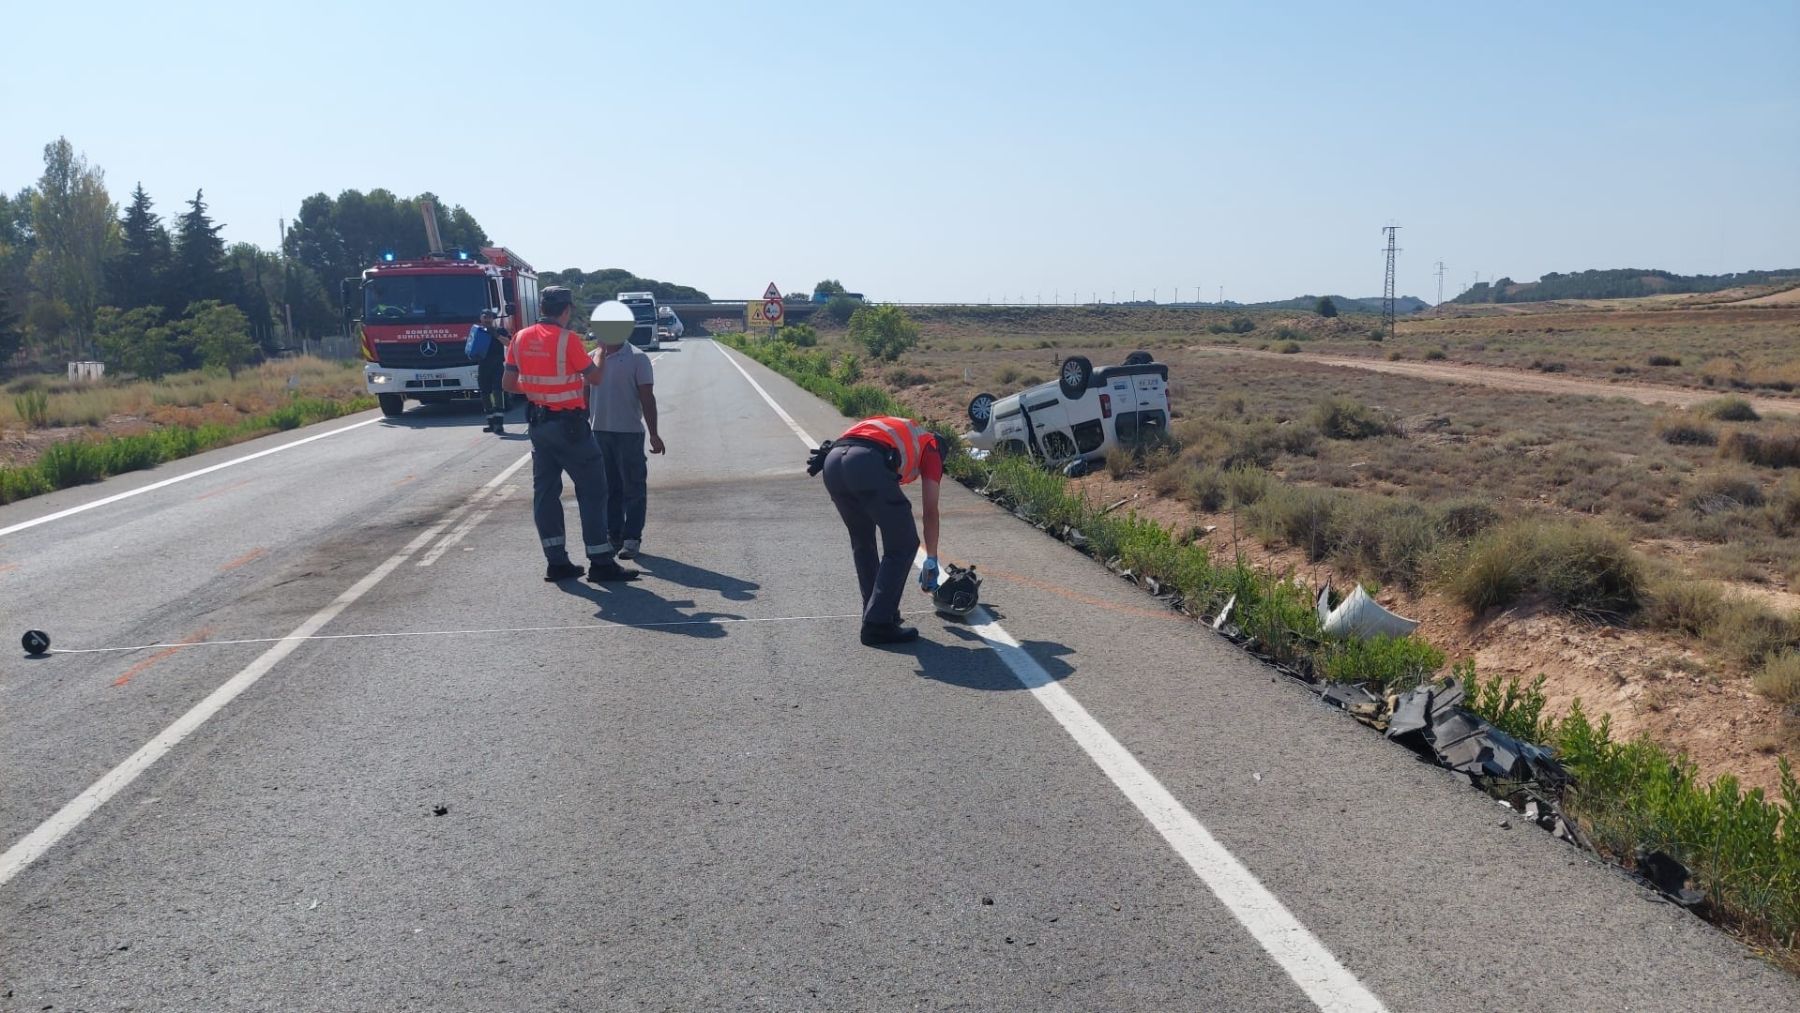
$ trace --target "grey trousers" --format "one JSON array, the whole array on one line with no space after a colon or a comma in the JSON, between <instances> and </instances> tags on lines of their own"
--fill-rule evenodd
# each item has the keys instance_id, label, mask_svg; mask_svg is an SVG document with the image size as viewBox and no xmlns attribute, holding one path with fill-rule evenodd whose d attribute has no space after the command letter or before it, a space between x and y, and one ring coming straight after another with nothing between
<instances>
[{"instance_id":1,"label":"grey trousers","mask_svg":"<svg viewBox=\"0 0 1800 1013\"><path fill-rule=\"evenodd\" d=\"M557 412L529 425L533 470L533 517L547 561L553 564L570 562L566 546L564 513L561 500L563 472L567 472L575 488L587 558L609 560L614 548L609 540L606 506L607 489L602 458L584 412Z\"/></svg>"},{"instance_id":2,"label":"grey trousers","mask_svg":"<svg viewBox=\"0 0 1800 1013\"><path fill-rule=\"evenodd\" d=\"M901 598L920 543L910 502L902 491L896 473L888 467L885 454L874 448L857 444L838 444L830 450L823 468L823 481L848 530L856 572L864 603L863 618L869 624L899 623ZM877 531L880 535L881 551L877 554Z\"/></svg>"}]
</instances>

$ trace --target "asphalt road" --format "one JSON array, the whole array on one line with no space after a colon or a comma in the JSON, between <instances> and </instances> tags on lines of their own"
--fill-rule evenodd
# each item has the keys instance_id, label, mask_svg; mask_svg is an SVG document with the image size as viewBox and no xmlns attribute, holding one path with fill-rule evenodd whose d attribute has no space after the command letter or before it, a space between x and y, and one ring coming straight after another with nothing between
<instances>
[{"instance_id":1,"label":"asphalt road","mask_svg":"<svg viewBox=\"0 0 1800 1013\"><path fill-rule=\"evenodd\" d=\"M656 364L669 456L654 460L644 580L631 586L545 585L529 512L528 443L481 433L476 415L415 408L400 420L346 419L0 510L0 591L8 637L39 626L69 651L205 640L200 645L0 660L0 1008L23 1010L1081 1009L1751 1010L1800 1009L1800 987L1734 941L1503 810L1280 680L1210 633L1168 615L1098 566L957 487L946 487L945 557L982 564L997 617L973 628L919 615L925 639L907 650L861 648L846 539L795 432L832 436L845 420L783 379L704 340L681 342Z\"/></svg>"}]
</instances>

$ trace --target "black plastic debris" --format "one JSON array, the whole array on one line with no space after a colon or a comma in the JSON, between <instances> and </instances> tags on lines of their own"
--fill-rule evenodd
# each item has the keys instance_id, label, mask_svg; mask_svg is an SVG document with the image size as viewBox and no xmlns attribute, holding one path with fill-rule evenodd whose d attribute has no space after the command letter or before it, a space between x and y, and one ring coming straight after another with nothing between
<instances>
[{"instance_id":1,"label":"black plastic debris","mask_svg":"<svg viewBox=\"0 0 1800 1013\"><path fill-rule=\"evenodd\" d=\"M1387 736L1435 759L1443 765L1478 781L1534 782L1555 788L1569 783L1570 777L1548 748L1523 741L1499 729L1486 720L1461 708L1465 691L1454 679L1440 685L1419 687L1399 697L1388 725Z\"/></svg>"},{"instance_id":2,"label":"black plastic debris","mask_svg":"<svg viewBox=\"0 0 1800 1013\"><path fill-rule=\"evenodd\" d=\"M1683 863L1662 851L1639 848L1634 851L1633 860L1639 875L1653 887L1682 906L1691 908L1699 906L1706 901L1704 892L1687 887L1691 872Z\"/></svg>"},{"instance_id":3,"label":"black plastic debris","mask_svg":"<svg viewBox=\"0 0 1800 1013\"><path fill-rule=\"evenodd\" d=\"M1376 723L1385 707L1385 701L1359 684L1333 683L1325 685L1320 693L1321 700L1346 711L1359 720L1371 724Z\"/></svg>"}]
</instances>

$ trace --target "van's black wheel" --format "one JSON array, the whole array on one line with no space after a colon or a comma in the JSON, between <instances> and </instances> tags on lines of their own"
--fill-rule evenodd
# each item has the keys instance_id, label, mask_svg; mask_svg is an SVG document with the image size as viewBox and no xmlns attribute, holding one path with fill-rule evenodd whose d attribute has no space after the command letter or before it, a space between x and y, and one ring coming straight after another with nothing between
<instances>
[{"instance_id":1,"label":"van's black wheel","mask_svg":"<svg viewBox=\"0 0 1800 1013\"><path fill-rule=\"evenodd\" d=\"M397 417L403 414L405 399L402 395L386 394L377 395L378 404L383 415L387 417Z\"/></svg>"},{"instance_id":2,"label":"van's black wheel","mask_svg":"<svg viewBox=\"0 0 1800 1013\"><path fill-rule=\"evenodd\" d=\"M1071 356L1063 361L1059 369L1059 383L1061 391L1065 397L1072 400L1080 398L1087 389L1093 374L1093 367L1087 358L1079 356Z\"/></svg>"},{"instance_id":3,"label":"van's black wheel","mask_svg":"<svg viewBox=\"0 0 1800 1013\"><path fill-rule=\"evenodd\" d=\"M1140 365L1152 363L1154 360L1152 355L1147 351L1140 350L1130 353L1124 360L1124 365Z\"/></svg>"},{"instance_id":4,"label":"van's black wheel","mask_svg":"<svg viewBox=\"0 0 1800 1013\"><path fill-rule=\"evenodd\" d=\"M985 431L991 421L992 407L995 400L993 394L982 392L972 399L968 406L967 412L974 431L978 433Z\"/></svg>"}]
</instances>

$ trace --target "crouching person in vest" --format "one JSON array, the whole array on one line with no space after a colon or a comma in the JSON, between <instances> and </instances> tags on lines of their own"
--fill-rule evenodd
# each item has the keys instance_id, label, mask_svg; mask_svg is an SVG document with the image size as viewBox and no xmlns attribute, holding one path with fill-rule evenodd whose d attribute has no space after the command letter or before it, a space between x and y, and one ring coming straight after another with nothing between
<instances>
[{"instance_id":1,"label":"crouching person in vest","mask_svg":"<svg viewBox=\"0 0 1800 1013\"><path fill-rule=\"evenodd\" d=\"M524 394L529 403L527 414L533 458L533 517L547 561L546 582L581 577L583 569L571 562L566 546L564 514L561 499L563 472L567 473L576 491L590 582L633 580L638 572L617 565L608 535L605 479L600 450L588 425L585 385L600 383L604 367L590 360L581 337L567 327L573 307L572 293L565 287L547 287L540 294L540 323L521 329L507 348L502 386L508 392Z\"/></svg>"},{"instance_id":2,"label":"crouching person in vest","mask_svg":"<svg viewBox=\"0 0 1800 1013\"><path fill-rule=\"evenodd\" d=\"M922 590L936 588L939 526L939 497L944 457L936 437L912 420L895 417L876 417L857 423L831 444L822 466L824 483L848 530L864 607L860 641L868 647L916 640L918 630L901 624L900 607L904 587L920 544L910 501L901 487L922 478L924 541L928 558L919 578ZM878 531L881 543L879 556L876 543Z\"/></svg>"}]
</instances>

